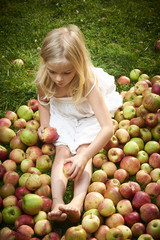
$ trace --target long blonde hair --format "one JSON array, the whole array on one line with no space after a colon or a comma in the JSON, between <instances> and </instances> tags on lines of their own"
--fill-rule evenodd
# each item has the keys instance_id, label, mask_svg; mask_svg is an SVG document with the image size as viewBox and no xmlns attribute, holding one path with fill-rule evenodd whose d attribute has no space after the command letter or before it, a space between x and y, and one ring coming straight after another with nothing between
<instances>
[{"instance_id":1,"label":"long blonde hair","mask_svg":"<svg viewBox=\"0 0 160 240\"><path fill-rule=\"evenodd\" d=\"M48 62L53 62L57 63L62 61L64 58L70 62L74 67L76 71L76 75L71 82L69 88L69 95L72 96L74 101L77 102L81 99L81 97L85 96L89 90L89 81L91 78L92 74L91 68L93 67L92 63L90 59L89 53L85 45L84 39L82 33L78 27L74 25L70 25L67 27L63 27L55 29L48 33L48 34L44 40L41 50L40 55L41 58L39 70L37 76L35 80L36 84L40 86L43 90L46 98L49 99L53 97L55 93L55 82L51 81L47 71L46 64Z\"/></svg>"}]
</instances>

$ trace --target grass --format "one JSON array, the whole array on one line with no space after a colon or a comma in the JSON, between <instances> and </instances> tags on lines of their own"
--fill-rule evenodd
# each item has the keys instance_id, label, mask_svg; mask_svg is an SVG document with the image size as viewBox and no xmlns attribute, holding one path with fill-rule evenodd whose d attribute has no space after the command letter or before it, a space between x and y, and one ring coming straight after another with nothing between
<instances>
[{"instance_id":1,"label":"grass","mask_svg":"<svg viewBox=\"0 0 160 240\"><path fill-rule=\"evenodd\" d=\"M37 92L34 81L39 62L39 53L42 42L47 33L54 28L70 24L75 24L80 27L85 37L86 43L90 51L91 57L93 62L96 67L101 67L110 74L115 76L116 81L122 75L129 76L130 71L135 68L139 68L144 73L148 74L151 78L155 75L160 74L160 52L155 51L155 43L160 37L160 5L158 0L78 0L11 0L0 0L0 44L1 48L0 53L0 117L3 117L7 110L16 111L20 105L25 104L32 98L36 98ZM21 68L16 66L12 63L15 58L22 58L25 64ZM65 197L66 203L72 196L72 182L68 187ZM134 83L132 82L125 90L129 89ZM117 86L118 91L122 91L122 87Z\"/></svg>"}]
</instances>

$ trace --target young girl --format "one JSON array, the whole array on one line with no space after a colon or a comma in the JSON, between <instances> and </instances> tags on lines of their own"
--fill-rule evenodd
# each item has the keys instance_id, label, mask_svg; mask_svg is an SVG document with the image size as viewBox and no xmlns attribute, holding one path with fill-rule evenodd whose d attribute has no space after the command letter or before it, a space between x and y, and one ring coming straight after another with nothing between
<instances>
[{"instance_id":1,"label":"young girl","mask_svg":"<svg viewBox=\"0 0 160 240\"><path fill-rule=\"evenodd\" d=\"M78 222L83 208L83 204L91 178L92 170L92 157L107 144L113 134L113 129L111 116L113 116L116 109L122 105L122 97L115 90L114 77L106 73L101 69L95 68L92 64L84 42L82 34L78 27L74 25L70 26L52 30L46 37L43 42L40 55L41 57L41 64L36 79L38 91L40 121L41 125L38 131L39 137L43 142L42 133L45 127L51 126L57 129L59 137L55 143L56 149L56 154L51 173L51 187L53 202L52 210L48 215L48 219L58 222L64 221L68 217L73 222ZM73 198L69 204L65 204L63 198L68 180L74 180L74 194ZM69 176L67 179L63 173L63 165L68 162L72 162L72 166L67 173Z\"/></svg>"}]
</instances>

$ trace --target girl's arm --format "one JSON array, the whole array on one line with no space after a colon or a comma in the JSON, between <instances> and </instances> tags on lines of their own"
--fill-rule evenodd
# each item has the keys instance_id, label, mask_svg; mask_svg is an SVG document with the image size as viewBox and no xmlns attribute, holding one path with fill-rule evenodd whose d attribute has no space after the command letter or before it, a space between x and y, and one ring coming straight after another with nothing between
<instances>
[{"instance_id":1,"label":"girl's arm","mask_svg":"<svg viewBox=\"0 0 160 240\"><path fill-rule=\"evenodd\" d=\"M49 126L50 116L50 106L49 102L43 99L44 95L42 90L39 87L38 89L38 98L39 106L38 104L39 109L40 121L40 128L38 129L38 133L41 140L43 140L42 133L44 129L45 128Z\"/></svg>"},{"instance_id":2,"label":"girl's arm","mask_svg":"<svg viewBox=\"0 0 160 240\"><path fill-rule=\"evenodd\" d=\"M70 175L69 179L78 179L81 175L83 171L88 160L91 158L105 146L108 142L112 136L114 132L113 129L112 119L106 105L102 95L96 83L96 85L87 98L90 103L92 108L99 123L101 127L101 129L98 134L95 138L93 142L81 153L69 159L66 161L70 160L74 162L73 166L68 173Z\"/></svg>"}]
</instances>

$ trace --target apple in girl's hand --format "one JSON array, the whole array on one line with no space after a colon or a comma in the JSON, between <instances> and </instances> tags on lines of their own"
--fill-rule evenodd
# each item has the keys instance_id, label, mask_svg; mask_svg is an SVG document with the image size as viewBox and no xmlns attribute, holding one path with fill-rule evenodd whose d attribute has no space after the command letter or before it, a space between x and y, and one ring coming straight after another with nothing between
<instances>
[{"instance_id":1,"label":"apple in girl's hand","mask_svg":"<svg viewBox=\"0 0 160 240\"><path fill-rule=\"evenodd\" d=\"M55 128L51 127L46 127L42 133L43 139L44 142L47 143L51 143L55 142L58 138L58 134Z\"/></svg>"},{"instance_id":2,"label":"apple in girl's hand","mask_svg":"<svg viewBox=\"0 0 160 240\"><path fill-rule=\"evenodd\" d=\"M68 178L67 172L69 171L73 163L72 162L69 162L65 163L63 167L63 171L64 175Z\"/></svg>"}]
</instances>

